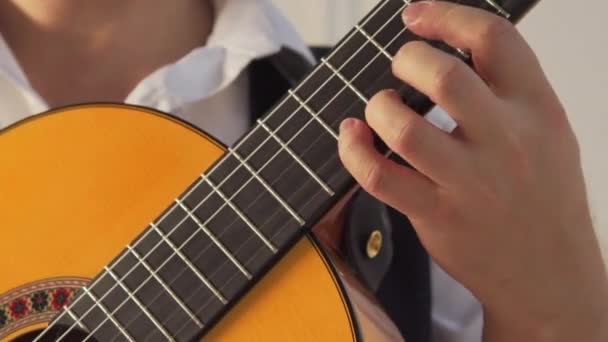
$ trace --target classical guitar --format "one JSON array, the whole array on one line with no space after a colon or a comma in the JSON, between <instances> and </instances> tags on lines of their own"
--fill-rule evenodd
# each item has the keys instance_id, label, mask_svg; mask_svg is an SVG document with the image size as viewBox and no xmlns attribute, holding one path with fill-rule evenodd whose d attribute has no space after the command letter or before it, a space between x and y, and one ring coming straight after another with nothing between
<instances>
[{"instance_id":1,"label":"classical guitar","mask_svg":"<svg viewBox=\"0 0 608 342\"><path fill-rule=\"evenodd\" d=\"M353 186L353 181L341 165L337 156L336 133L340 121L348 116L362 117L367 100L380 89L395 88L412 108L423 114L433 106L428 98L391 76L391 58L403 44L416 38L399 19L409 0L382 0L299 85L292 90L232 148L226 149L198 130L161 113L142 108L101 104L59 109L22 121L0 132L0 217L2 227L0 269L0 340L41 341L188 341L203 338L225 341L305 341L402 340L392 324L337 258L331 258L309 233L312 225ZM538 1L532 0L457 0L462 3L483 8L516 22ZM466 53L433 41L435 46L468 60Z\"/></svg>"}]
</instances>

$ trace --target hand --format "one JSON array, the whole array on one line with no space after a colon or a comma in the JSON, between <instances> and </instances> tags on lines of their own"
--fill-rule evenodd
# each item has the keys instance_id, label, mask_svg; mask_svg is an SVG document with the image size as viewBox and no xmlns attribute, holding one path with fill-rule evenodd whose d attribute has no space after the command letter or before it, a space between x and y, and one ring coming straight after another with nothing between
<instances>
[{"instance_id":1,"label":"hand","mask_svg":"<svg viewBox=\"0 0 608 342\"><path fill-rule=\"evenodd\" d=\"M341 126L339 147L342 161L362 187L379 199L409 216L429 253L444 269L470 289L484 305L484 340L489 341L608 341L608 282L591 221L577 142L562 106L543 73L533 52L509 22L481 10L443 2L419 2L407 8L404 18L410 29L422 37L444 41L450 45L472 53L475 71L461 61L422 42L413 42L405 45L394 59L393 68L395 75L427 95L458 122L459 128L451 135L440 131L403 104L394 91L382 91L371 100L366 111L367 124L354 119L346 119ZM399 165L385 158L373 148L371 127L392 150L410 163L417 171Z\"/></svg>"}]
</instances>

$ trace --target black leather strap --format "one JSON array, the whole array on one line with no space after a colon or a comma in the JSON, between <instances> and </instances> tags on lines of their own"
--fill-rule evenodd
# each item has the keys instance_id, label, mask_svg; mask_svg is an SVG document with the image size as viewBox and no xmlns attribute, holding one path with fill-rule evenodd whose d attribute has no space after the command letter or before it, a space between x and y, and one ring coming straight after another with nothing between
<instances>
[{"instance_id":1,"label":"black leather strap","mask_svg":"<svg viewBox=\"0 0 608 342\"><path fill-rule=\"evenodd\" d=\"M364 191L358 191L350 202L348 208L346 225L348 227L344 237L343 246L348 262L353 266L358 276L368 288L376 292L379 288L391 266L393 259L394 250L393 237L393 227L387 206L378 201ZM378 232L382 237L382 245L377 255L372 258L368 255L367 246L373 232Z\"/></svg>"},{"instance_id":2,"label":"black leather strap","mask_svg":"<svg viewBox=\"0 0 608 342\"><path fill-rule=\"evenodd\" d=\"M252 117L252 123L270 110L272 106L280 100L282 96L311 70L312 66L305 58L288 48L284 48L278 53L266 58L254 61L249 67L250 85L250 105Z\"/></svg>"}]
</instances>

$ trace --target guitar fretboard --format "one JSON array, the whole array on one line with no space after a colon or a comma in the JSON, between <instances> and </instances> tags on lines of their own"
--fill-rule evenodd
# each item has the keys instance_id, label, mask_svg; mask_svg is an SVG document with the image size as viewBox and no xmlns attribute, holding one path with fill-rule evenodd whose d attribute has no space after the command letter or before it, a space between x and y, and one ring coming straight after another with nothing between
<instances>
[{"instance_id":1,"label":"guitar fretboard","mask_svg":"<svg viewBox=\"0 0 608 342\"><path fill-rule=\"evenodd\" d=\"M408 105L422 114L434 106L427 97L395 78L390 71L393 57L406 42L419 39L404 26L400 14L410 2L406 0L384 0L373 9L302 82L290 92L207 172L203 175L129 246L93 280L51 326L62 326L54 340L66 338L77 329L83 331L89 340L156 340L189 341L205 332L273 265L309 230L320 217L354 182L339 161L337 149L338 126L345 117L362 117L368 100L381 89L396 88ZM516 22L537 1L511 0L459 0L454 2L480 7ZM433 41L434 46L465 59L467 54Z\"/></svg>"}]
</instances>

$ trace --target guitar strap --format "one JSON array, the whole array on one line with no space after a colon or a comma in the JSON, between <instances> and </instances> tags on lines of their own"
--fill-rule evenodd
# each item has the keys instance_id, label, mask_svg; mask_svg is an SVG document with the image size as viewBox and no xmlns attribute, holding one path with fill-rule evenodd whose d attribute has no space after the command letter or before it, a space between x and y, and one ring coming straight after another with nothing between
<instances>
[{"instance_id":1,"label":"guitar strap","mask_svg":"<svg viewBox=\"0 0 608 342\"><path fill-rule=\"evenodd\" d=\"M406 217L380 202L361 190L354 195L348 206L347 225L342 244L347 261L362 282L368 286L375 294L408 342L426 342L430 341L431 299L429 258ZM283 48L279 53L253 62L249 67L250 85L250 106L252 114L252 124L261 116L271 109L272 105L282 98L289 88L294 87L312 68L305 58L287 48ZM371 259L366 248L371 235L375 232L382 234L383 242L378 254ZM312 49L318 58L324 55L330 50L321 48Z\"/></svg>"}]
</instances>

